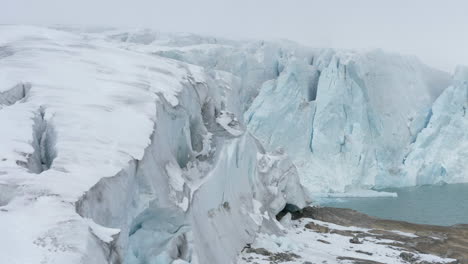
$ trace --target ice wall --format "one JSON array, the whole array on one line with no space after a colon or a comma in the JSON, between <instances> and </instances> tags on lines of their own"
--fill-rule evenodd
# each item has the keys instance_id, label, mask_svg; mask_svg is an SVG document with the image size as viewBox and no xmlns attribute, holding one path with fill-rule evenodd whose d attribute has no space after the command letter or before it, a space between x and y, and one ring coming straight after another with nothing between
<instances>
[{"instance_id":1,"label":"ice wall","mask_svg":"<svg viewBox=\"0 0 468 264\"><path fill-rule=\"evenodd\" d=\"M404 172L401 183L403 185L418 185L423 184L465 182L468 181L468 118L467 114L468 102L468 68L459 66L454 75L452 85L443 92L433 105L424 128L418 135L403 161L404 167Z\"/></svg>"},{"instance_id":2,"label":"ice wall","mask_svg":"<svg viewBox=\"0 0 468 264\"><path fill-rule=\"evenodd\" d=\"M432 103L449 82L449 75L432 69L420 64L416 59L375 51L360 53L325 50L318 53L311 62L295 56L287 62L285 68L277 79L265 83L260 92L245 115L249 130L268 147L284 147L298 168L302 181L311 192L340 192L375 186L392 186L401 184L401 162L406 154L407 148L415 139L423 126Z\"/></svg>"}]
</instances>

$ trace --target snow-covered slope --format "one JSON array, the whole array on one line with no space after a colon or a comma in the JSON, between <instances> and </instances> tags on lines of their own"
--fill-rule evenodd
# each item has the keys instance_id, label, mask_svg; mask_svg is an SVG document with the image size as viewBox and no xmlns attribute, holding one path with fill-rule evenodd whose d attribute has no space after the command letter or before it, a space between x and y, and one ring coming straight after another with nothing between
<instances>
[{"instance_id":1,"label":"snow-covered slope","mask_svg":"<svg viewBox=\"0 0 468 264\"><path fill-rule=\"evenodd\" d=\"M226 72L214 71L162 57L124 49L114 42L90 33L21 26L1 26L0 31L0 122L2 126L0 132L0 222L3 228L0 240L0 255L5 263L165 263L180 263L233 263L240 249L254 238L257 232L267 221L270 232L280 229L274 217L287 203L302 207L307 204L295 168L284 153L267 153L235 117L242 105L238 98L237 78Z\"/></svg>"}]
</instances>

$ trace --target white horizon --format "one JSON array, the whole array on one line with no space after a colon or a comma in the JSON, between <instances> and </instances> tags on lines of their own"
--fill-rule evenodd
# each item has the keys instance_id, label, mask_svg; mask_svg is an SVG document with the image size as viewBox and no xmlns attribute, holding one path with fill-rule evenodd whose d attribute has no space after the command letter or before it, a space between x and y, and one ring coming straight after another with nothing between
<instances>
[{"instance_id":1,"label":"white horizon","mask_svg":"<svg viewBox=\"0 0 468 264\"><path fill-rule=\"evenodd\" d=\"M457 65L468 65L468 35L464 33L468 27L468 17L464 14L468 7L468 2L460 0L438 1L434 0L392 1L359 0L351 1L332 0L327 2L311 0L297 0L287 3L277 0L259 0L255 1L241 0L210 0L188 1L179 0L167 1L157 0L153 1L99 0L66 1L56 0L4 0L0 13L0 24L63 25L126 27L148 28L165 32L183 32L232 38L255 39L287 39L311 47L326 47L343 49L382 49L389 52L418 56L422 62L436 68L452 73Z\"/></svg>"}]
</instances>

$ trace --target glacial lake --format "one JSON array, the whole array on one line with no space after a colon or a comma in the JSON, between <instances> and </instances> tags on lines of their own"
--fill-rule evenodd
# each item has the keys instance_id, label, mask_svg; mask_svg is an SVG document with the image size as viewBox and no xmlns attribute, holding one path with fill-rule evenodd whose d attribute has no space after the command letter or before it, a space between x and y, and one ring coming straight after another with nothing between
<instances>
[{"instance_id":1,"label":"glacial lake","mask_svg":"<svg viewBox=\"0 0 468 264\"><path fill-rule=\"evenodd\" d=\"M393 192L398 193L398 197L381 197L359 198L333 198L321 200L319 204L323 206L343 208L349 208L373 216L386 219L398 220L422 224L441 225L468 224L468 184L457 184L427 185L414 187L398 188L389 188L378 191Z\"/></svg>"}]
</instances>

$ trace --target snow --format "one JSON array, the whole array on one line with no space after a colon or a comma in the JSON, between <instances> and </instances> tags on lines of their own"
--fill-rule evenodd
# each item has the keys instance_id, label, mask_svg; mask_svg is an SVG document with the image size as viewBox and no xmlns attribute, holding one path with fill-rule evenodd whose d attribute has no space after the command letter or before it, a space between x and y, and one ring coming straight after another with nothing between
<instances>
[{"instance_id":1,"label":"snow","mask_svg":"<svg viewBox=\"0 0 468 264\"><path fill-rule=\"evenodd\" d=\"M418 237L418 236L412 233L404 232L397 230L392 230L391 232L404 236L413 238Z\"/></svg>"},{"instance_id":2,"label":"snow","mask_svg":"<svg viewBox=\"0 0 468 264\"><path fill-rule=\"evenodd\" d=\"M298 257L286 262L293 264L293 263L302 264L308 261L312 263L353 263L345 258L357 258L362 260L375 261L381 263L408 263L398 256L405 251L397 246L389 246L384 243L396 243L390 240L386 241L366 237L361 244L354 244L350 243L350 237L335 233L322 233L306 228L305 225L311 222L337 230L343 230L357 232L367 232L368 230L361 228L340 226L306 218L301 219L292 221L292 226L287 228L287 234L283 236L274 235L263 233L258 236L254 243L252 243L251 248L263 248L272 253L277 253L296 254ZM249 252L245 250L239 257L237 264L243 264L256 262L260 264L272 263L267 256ZM430 263L451 263L454 259L442 258L433 255L423 254L416 254L420 261L427 261Z\"/></svg>"},{"instance_id":3,"label":"snow","mask_svg":"<svg viewBox=\"0 0 468 264\"><path fill-rule=\"evenodd\" d=\"M173 163L168 163L166 166L166 170L169 177L169 182L171 187L176 191L183 191L184 180L182 177L182 172L179 166Z\"/></svg>"},{"instance_id":4,"label":"snow","mask_svg":"<svg viewBox=\"0 0 468 264\"><path fill-rule=\"evenodd\" d=\"M307 219L299 221L301 223L305 221L311 222L316 224L319 225L328 227L332 229L344 231L351 231L366 232L370 231L369 229L351 226L349 227L345 226L341 226L333 223L329 223L314 219Z\"/></svg>"},{"instance_id":5,"label":"snow","mask_svg":"<svg viewBox=\"0 0 468 264\"><path fill-rule=\"evenodd\" d=\"M119 229L115 229L103 227L97 224L91 219L87 219L90 228L92 233L98 237L101 241L108 243L112 242L114 240L113 236L117 235L120 231Z\"/></svg>"},{"instance_id":6,"label":"snow","mask_svg":"<svg viewBox=\"0 0 468 264\"><path fill-rule=\"evenodd\" d=\"M231 113L224 111L223 110L217 118L216 117L216 122L223 128L227 131L232 135L235 136L239 136L243 134L244 132L240 126L239 127L239 122L235 116Z\"/></svg>"},{"instance_id":7,"label":"snow","mask_svg":"<svg viewBox=\"0 0 468 264\"><path fill-rule=\"evenodd\" d=\"M378 197L398 197L397 193L379 191L369 190L353 190L348 192L340 193L313 193L314 197L321 198L359 198Z\"/></svg>"}]
</instances>

